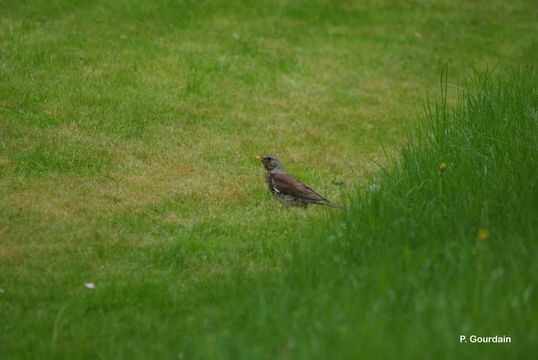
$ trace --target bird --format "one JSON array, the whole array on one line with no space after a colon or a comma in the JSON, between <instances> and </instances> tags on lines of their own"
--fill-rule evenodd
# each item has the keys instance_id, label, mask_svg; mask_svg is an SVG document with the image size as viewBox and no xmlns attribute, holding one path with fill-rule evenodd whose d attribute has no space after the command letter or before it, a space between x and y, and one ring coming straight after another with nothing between
<instances>
[{"instance_id":1,"label":"bird","mask_svg":"<svg viewBox=\"0 0 538 360\"><path fill-rule=\"evenodd\" d=\"M286 207L298 207L305 208L310 204L324 205L335 208L342 208L339 204L334 203L323 197L292 175L286 172L281 164L280 160L276 156L270 155L259 155L254 158L262 163L266 171L266 179L268 187L273 197Z\"/></svg>"}]
</instances>

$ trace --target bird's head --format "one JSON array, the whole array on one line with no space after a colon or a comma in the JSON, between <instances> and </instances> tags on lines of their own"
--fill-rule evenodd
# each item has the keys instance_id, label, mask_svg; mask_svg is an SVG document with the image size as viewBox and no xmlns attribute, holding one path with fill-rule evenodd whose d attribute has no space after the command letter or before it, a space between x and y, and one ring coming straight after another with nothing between
<instances>
[{"instance_id":1,"label":"bird's head","mask_svg":"<svg viewBox=\"0 0 538 360\"><path fill-rule=\"evenodd\" d=\"M279 160L275 156L271 155L265 155L263 156L256 156L256 159L262 163L266 170L270 171L274 169L280 170L284 170Z\"/></svg>"}]
</instances>

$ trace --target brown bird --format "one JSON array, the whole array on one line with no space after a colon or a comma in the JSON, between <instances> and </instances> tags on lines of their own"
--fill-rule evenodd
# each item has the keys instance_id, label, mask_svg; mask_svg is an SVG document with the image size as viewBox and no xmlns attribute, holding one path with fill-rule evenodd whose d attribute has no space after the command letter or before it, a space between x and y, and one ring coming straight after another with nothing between
<instances>
[{"instance_id":1,"label":"brown bird","mask_svg":"<svg viewBox=\"0 0 538 360\"><path fill-rule=\"evenodd\" d=\"M287 173L282 166L279 160L275 156L269 155L255 157L261 162L266 170L266 176L268 187L272 195L282 204L287 207L292 206L305 208L310 204L314 204L325 205L336 208L342 207L326 199L321 196L311 188L300 181L292 175Z\"/></svg>"}]
</instances>

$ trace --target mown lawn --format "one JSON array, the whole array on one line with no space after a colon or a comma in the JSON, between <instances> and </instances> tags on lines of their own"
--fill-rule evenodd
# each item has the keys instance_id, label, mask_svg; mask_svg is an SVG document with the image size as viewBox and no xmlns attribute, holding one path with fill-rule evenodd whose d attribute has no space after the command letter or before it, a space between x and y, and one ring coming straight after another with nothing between
<instances>
[{"instance_id":1,"label":"mown lawn","mask_svg":"<svg viewBox=\"0 0 538 360\"><path fill-rule=\"evenodd\" d=\"M379 175L379 168L406 143L406 128L423 116L426 94L439 98L439 77L445 64L449 64L448 104L457 104L458 86L474 69L500 71L538 61L538 9L533 1L166 1L0 1L0 307L0 356L4 358L325 358L332 353L342 357L359 355L358 347L397 357L401 348L414 355L432 339L421 331L414 344L408 336L425 322L387 305L382 295L397 304L388 279L403 270L393 264L397 255L384 240L365 262L380 271L379 278L365 277L344 259L336 272L312 265L345 257L338 248L320 246L343 222L362 224L371 218L353 218L354 211L335 214L324 209L286 210L270 198L264 183L263 172L253 155L275 152L290 170L329 198L347 204L349 194ZM465 291L439 295L439 289L429 282L420 300L429 312L419 314L424 318L444 314L428 331L445 331L434 349L440 356L443 338L452 354L465 355L456 343L459 329L473 331L473 322L457 316L458 307L445 312L427 302L434 292L442 304L469 294ZM520 276L524 264L532 274L515 285L525 293L513 301L532 304L536 269L527 258L510 274ZM361 285L367 280L389 292L369 291L365 297L341 273L352 273ZM531 215L523 221L519 240L536 234ZM535 254L522 239L519 252L507 254L506 261L517 261L518 256ZM456 272L461 256L450 247L445 265ZM513 311L494 324L508 324L530 313ZM529 351L536 336L535 320L532 334L519 339ZM356 314L351 299L356 296L368 322ZM420 289L421 278L397 279L404 291L408 280ZM533 327L525 321L517 326L518 335ZM429 245L420 249L421 259L429 260ZM502 194L503 180L489 190ZM377 316L385 309L394 323ZM430 159L435 172L439 162L451 159ZM84 282L95 282L95 290L85 289ZM494 302L492 314L504 311ZM349 326L345 319L366 325ZM481 223L468 228L474 234ZM504 356L524 353L504 351ZM513 233L508 224L503 231Z\"/></svg>"}]
</instances>

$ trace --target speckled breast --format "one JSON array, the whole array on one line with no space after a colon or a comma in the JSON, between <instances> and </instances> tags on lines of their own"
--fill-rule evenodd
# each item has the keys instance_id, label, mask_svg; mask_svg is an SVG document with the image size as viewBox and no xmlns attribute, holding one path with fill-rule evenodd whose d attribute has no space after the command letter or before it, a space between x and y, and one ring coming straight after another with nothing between
<instances>
[{"instance_id":1,"label":"speckled breast","mask_svg":"<svg viewBox=\"0 0 538 360\"><path fill-rule=\"evenodd\" d=\"M297 197L287 194L280 192L272 180L271 176L268 172L267 177L267 181L268 187L273 197L277 200L283 205L287 207L291 206L298 207L307 207L308 203Z\"/></svg>"}]
</instances>

